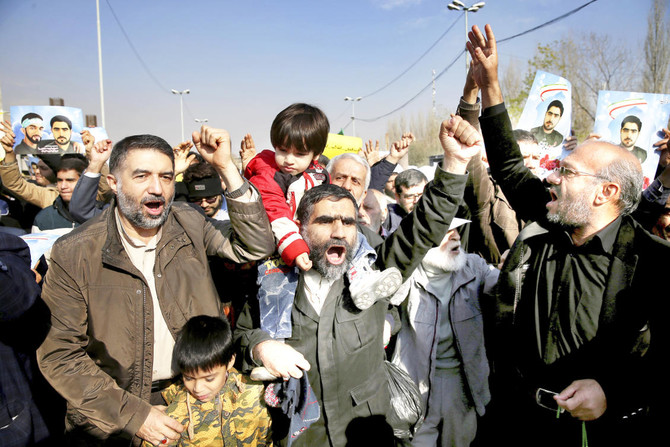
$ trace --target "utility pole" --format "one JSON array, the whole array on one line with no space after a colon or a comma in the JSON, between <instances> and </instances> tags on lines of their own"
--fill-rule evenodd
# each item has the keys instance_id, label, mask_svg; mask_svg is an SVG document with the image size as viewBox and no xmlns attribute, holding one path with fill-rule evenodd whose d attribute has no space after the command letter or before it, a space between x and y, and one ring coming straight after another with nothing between
<instances>
[{"instance_id":1,"label":"utility pole","mask_svg":"<svg viewBox=\"0 0 670 447\"><path fill-rule=\"evenodd\" d=\"M102 59L101 42L100 10L99 5L99 0L96 0L97 27L98 51L98 57L99 79L100 94L101 116L102 127L106 129L105 120L104 92L103 83Z\"/></svg>"}]
</instances>

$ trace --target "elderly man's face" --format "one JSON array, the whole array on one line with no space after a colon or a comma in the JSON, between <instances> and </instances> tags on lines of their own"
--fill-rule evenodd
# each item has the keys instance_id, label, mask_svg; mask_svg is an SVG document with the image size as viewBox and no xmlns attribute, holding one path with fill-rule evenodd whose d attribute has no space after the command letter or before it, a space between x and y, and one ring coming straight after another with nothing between
<instances>
[{"instance_id":1,"label":"elderly man's face","mask_svg":"<svg viewBox=\"0 0 670 447\"><path fill-rule=\"evenodd\" d=\"M356 209L350 199L343 199L333 201L323 199L315 204L308 222L302 224L301 233L310 250L310 257L316 270L323 276L329 279L337 279L347 272L357 244Z\"/></svg>"},{"instance_id":2,"label":"elderly man's face","mask_svg":"<svg viewBox=\"0 0 670 447\"><path fill-rule=\"evenodd\" d=\"M423 264L436 269L446 271L456 271L461 269L465 265L466 259L466 255L461 249L460 235L455 228L447 232L447 233L438 247L431 248L426 254L423 260Z\"/></svg>"},{"instance_id":3,"label":"elderly man's face","mask_svg":"<svg viewBox=\"0 0 670 447\"><path fill-rule=\"evenodd\" d=\"M344 158L336 161L331 172L331 183L342 187L351 193L359 204L361 203L365 190L367 171L361 164L351 159Z\"/></svg>"},{"instance_id":4,"label":"elderly man's face","mask_svg":"<svg viewBox=\"0 0 670 447\"><path fill-rule=\"evenodd\" d=\"M572 174L561 175L553 171L546 179L551 186L549 188L552 200L546 204L548 211L548 219L568 229L582 228L592 220L594 209L593 203L596 192L596 188L603 180L590 175ZM573 153L561 161L561 166L571 170L586 173L595 174L595 167L590 163L586 163L583 148L577 148Z\"/></svg>"},{"instance_id":5,"label":"elderly man's face","mask_svg":"<svg viewBox=\"0 0 670 447\"><path fill-rule=\"evenodd\" d=\"M128 153L125 160L114 176L108 177L112 179L110 185L117 195L118 206L121 213L133 226L143 229L149 229L156 228L162 225L167 217L174 195L174 170L171 159L163 153L150 149L134 149Z\"/></svg>"},{"instance_id":6,"label":"elderly man's face","mask_svg":"<svg viewBox=\"0 0 670 447\"><path fill-rule=\"evenodd\" d=\"M363 225L371 229L375 232L379 232L383 219L381 206L374 193L370 191L360 205L358 214L359 222Z\"/></svg>"}]
</instances>

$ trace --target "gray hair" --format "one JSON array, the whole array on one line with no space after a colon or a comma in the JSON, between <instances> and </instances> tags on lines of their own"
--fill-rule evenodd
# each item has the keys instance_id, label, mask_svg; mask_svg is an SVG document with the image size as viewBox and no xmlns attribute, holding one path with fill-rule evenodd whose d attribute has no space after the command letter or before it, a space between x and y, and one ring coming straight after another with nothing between
<instances>
[{"instance_id":1,"label":"gray hair","mask_svg":"<svg viewBox=\"0 0 670 447\"><path fill-rule=\"evenodd\" d=\"M370 166L366 160L360 156L356 154L352 153L342 153L332 158L329 162L326 168L331 177L334 167L338 160L346 159L350 159L356 162L360 165L365 168L366 172L365 185L365 190L367 191L369 187L371 179L371 170Z\"/></svg>"},{"instance_id":2,"label":"gray hair","mask_svg":"<svg viewBox=\"0 0 670 447\"><path fill-rule=\"evenodd\" d=\"M596 172L597 175L611 182L616 183L620 186L620 191L619 200L617 204L622 216L632 213L637 207L640 201L643 184L643 174L639 162L629 157L621 157L616 159L606 166Z\"/></svg>"}]
</instances>

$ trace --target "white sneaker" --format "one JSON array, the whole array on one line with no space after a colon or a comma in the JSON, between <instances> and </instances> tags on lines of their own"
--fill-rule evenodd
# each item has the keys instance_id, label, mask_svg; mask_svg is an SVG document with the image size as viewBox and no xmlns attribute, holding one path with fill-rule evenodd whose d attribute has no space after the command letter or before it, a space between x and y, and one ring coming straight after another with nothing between
<instances>
[{"instance_id":1,"label":"white sneaker","mask_svg":"<svg viewBox=\"0 0 670 447\"><path fill-rule=\"evenodd\" d=\"M398 289L402 283L402 276L399 270L393 266L382 271L371 270L362 275L357 275L350 283L349 290L352 300L358 309L364 310L369 308L378 300L392 296Z\"/></svg>"}]
</instances>

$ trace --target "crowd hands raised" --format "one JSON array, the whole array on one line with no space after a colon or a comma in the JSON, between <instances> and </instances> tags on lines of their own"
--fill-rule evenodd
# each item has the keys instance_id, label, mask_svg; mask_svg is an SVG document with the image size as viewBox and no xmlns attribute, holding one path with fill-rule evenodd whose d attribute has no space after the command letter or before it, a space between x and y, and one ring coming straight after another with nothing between
<instances>
[{"instance_id":1,"label":"crowd hands raised","mask_svg":"<svg viewBox=\"0 0 670 447\"><path fill-rule=\"evenodd\" d=\"M249 133L240 142L241 169L234 163L228 131L205 126L174 148L158 137L144 135L96 142L88 131L82 132L83 154L41 158L33 180L19 170L10 123L3 122L2 200L9 204L0 225L2 292L2 366L19 385L11 394L4 379L0 439L19 445L101 445L121 440L148 445L188 445L192 442L249 445L364 445L490 445L508 441L520 445L570 445L587 440L592 446L634 443L658 433L665 406L655 391L661 383L660 357L666 350L664 290L658 279L668 244L670 235L668 137L653 145L662 152L658 177L643 193L640 164L630 153L591 134L581 145L572 135L563 142L569 153L545 179L537 177L537 141L531 133L511 129L498 79L497 47L489 25L484 32L474 25L466 46L473 59L457 112L442 122L438 136L444 159L429 179L423 170L399 167L416 137L405 132L383 158L377 141L368 140L358 154L341 154L329 160L323 156L329 125L322 111L306 104L293 104L276 116L271 132L273 150L259 151ZM414 381L426 418L400 439L381 429L354 430L358 421L391 414L384 358L398 366ZM297 380L297 388L316 397L318 419L305 420L295 434L296 415L266 397L265 387L277 390ZM36 265L16 234L70 229ZM31 407L32 433L13 431L18 407ZM313 124L296 139L296 116ZM26 319L39 337L23 337ZM248 427L244 433L234 431L235 423ZM48 391L35 394L35 383ZM142 355L128 355L127 345ZM214 422L202 423L208 413Z\"/></svg>"}]
</instances>

